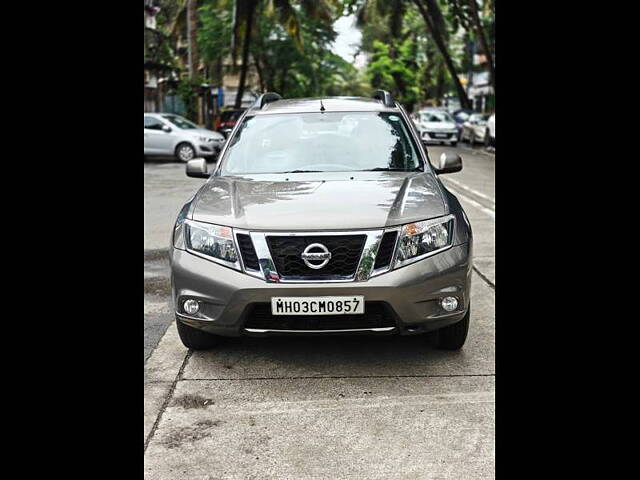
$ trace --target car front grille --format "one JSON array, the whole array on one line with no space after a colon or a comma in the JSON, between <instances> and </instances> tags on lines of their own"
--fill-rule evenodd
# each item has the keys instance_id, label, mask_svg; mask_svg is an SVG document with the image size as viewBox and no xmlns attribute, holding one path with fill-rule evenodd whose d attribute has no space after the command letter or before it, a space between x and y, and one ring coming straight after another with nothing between
<instances>
[{"instance_id":1,"label":"car front grille","mask_svg":"<svg viewBox=\"0 0 640 480\"><path fill-rule=\"evenodd\" d=\"M435 139L449 139L454 135L453 133L439 132L426 132L430 138Z\"/></svg>"},{"instance_id":2,"label":"car front grille","mask_svg":"<svg viewBox=\"0 0 640 480\"><path fill-rule=\"evenodd\" d=\"M296 315L271 315L271 303L257 303L250 306L247 315L244 328L275 330L300 330L304 331L361 329L374 328L395 327L396 325L391 309L385 302L371 302L365 302L364 314L338 315L320 315L316 316Z\"/></svg>"},{"instance_id":3,"label":"car front grille","mask_svg":"<svg viewBox=\"0 0 640 480\"><path fill-rule=\"evenodd\" d=\"M327 235L325 236L267 236L267 243L277 271L283 277L315 277L332 276L349 277L354 275L359 263L367 235ZM312 269L305 264L301 256L306 247L314 243L319 243L325 246L331 254L331 259L322 269Z\"/></svg>"}]
</instances>

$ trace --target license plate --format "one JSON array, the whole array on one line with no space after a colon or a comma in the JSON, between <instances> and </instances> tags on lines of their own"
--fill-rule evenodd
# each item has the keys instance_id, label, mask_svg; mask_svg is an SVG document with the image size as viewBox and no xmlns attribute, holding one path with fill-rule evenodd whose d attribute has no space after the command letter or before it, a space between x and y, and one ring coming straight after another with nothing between
<instances>
[{"instance_id":1,"label":"license plate","mask_svg":"<svg viewBox=\"0 0 640 480\"><path fill-rule=\"evenodd\" d=\"M446 134L440 133L436 133L432 135L436 138L447 138L448 135Z\"/></svg>"},{"instance_id":2,"label":"license plate","mask_svg":"<svg viewBox=\"0 0 640 480\"><path fill-rule=\"evenodd\" d=\"M271 301L272 311L272 315L317 315L364 314L364 296L327 296L325 297L272 297Z\"/></svg>"}]
</instances>

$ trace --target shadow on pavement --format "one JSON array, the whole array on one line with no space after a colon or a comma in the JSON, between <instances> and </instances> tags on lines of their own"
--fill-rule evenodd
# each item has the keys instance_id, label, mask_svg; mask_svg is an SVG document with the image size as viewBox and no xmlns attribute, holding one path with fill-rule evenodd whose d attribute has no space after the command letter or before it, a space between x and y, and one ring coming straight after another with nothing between
<instances>
[{"instance_id":1,"label":"shadow on pavement","mask_svg":"<svg viewBox=\"0 0 640 480\"><path fill-rule=\"evenodd\" d=\"M215 349L207 351L194 351L184 372L184 378L225 379L355 376L402 376L468 374L472 372L479 374L492 373L492 358L482 362L482 353L475 350L473 340L463 350L456 352L438 350L433 347L435 335L395 336L276 337L229 339Z\"/></svg>"}]
</instances>

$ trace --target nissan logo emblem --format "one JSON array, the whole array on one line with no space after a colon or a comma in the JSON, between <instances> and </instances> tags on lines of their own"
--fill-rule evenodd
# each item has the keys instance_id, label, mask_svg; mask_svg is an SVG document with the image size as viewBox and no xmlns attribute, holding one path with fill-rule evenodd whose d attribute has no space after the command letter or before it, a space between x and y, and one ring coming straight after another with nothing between
<instances>
[{"instance_id":1,"label":"nissan logo emblem","mask_svg":"<svg viewBox=\"0 0 640 480\"><path fill-rule=\"evenodd\" d=\"M318 243L314 243L307 246L301 255L302 259L307 266L312 269L320 269L327 265L327 264L331 258L331 254L327 248L327 247L322 244Z\"/></svg>"}]
</instances>

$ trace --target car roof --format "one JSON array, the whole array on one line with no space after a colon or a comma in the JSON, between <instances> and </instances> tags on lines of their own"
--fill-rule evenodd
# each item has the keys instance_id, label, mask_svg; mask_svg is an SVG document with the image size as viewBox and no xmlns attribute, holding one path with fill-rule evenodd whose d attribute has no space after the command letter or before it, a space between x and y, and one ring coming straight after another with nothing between
<instances>
[{"instance_id":1,"label":"car roof","mask_svg":"<svg viewBox=\"0 0 640 480\"><path fill-rule=\"evenodd\" d=\"M320 112L321 100L326 112L363 112L367 111L374 112L397 112L400 110L396 107L387 107L380 101L372 98L358 97L317 97L315 98L283 99L265 104L262 108L250 108L249 114L262 115L284 113L313 113Z\"/></svg>"}]
</instances>

